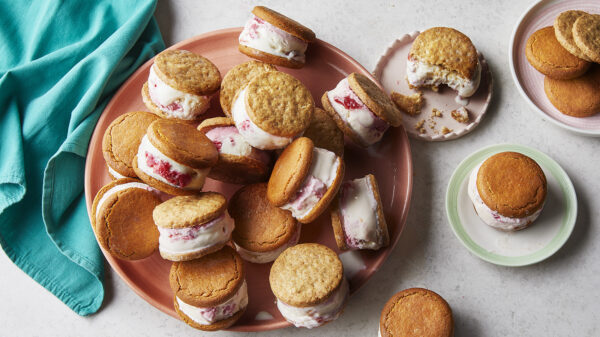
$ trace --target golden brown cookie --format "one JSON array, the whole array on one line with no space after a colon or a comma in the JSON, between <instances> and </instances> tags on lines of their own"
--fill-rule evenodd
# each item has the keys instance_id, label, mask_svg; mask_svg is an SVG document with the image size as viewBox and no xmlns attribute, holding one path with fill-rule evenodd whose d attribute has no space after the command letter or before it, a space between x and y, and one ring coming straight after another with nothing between
<instances>
[{"instance_id":1,"label":"golden brown cookie","mask_svg":"<svg viewBox=\"0 0 600 337\"><path fill-rule=\"evenodd\" d=\"M583 15L574 22L572 32L575 43L580 50L593 62L600 63L600 15Z\"/></svg>"},{"instance_id":2,"label":"golden brown cookie","mask_svg":"<svg viewBox=\"0 0 600 337\"><path fill-rule=\"evenodd\" d=\"M295 194L302 184L310 169L313 155L314 143L308 138L304 137L300 137L290 144L282 153L276 162L268 183L267 198L274 205L279 207L287 203Z\"/></svg>"},{"instance_id":3,"label":"golden brown cookie","mask_svg":"<svg viewBox=\"0 0 600 337\"><path fill-rule=\"evenodd\" d=\"M526 46L526 56L530 64L537 70L548 77L556 79L570 79L578 77L584 74L592 64L575 56L568 51L557 41L554 28L549 26L541 29L535 32L528 38Z\"/></svg>"},{"instance_id":4,"label":"golden brown cookie","mask_svg":"<svg viewBox=\"0 0 600 337\"><path fill-rule=\"evenodd\" d=\"M364 75L357 73L351 73L348 77L349 86L352 90L369 109L377 116L392 126L397 127L401 125L402 121L400 112L390 98L379 86Z\"/></svg>"},{"instance_id":5,"label":"golden brown cookie","mask_svg":"<svg viewBox=\"0 0 600 337\"><path fill-rule=\"evenodd\" d=\"M238 90L246 86L249 81L257 75L265 72L278 70L273 65L258 61L253 60L235 66L227 72L221 83L220 98L220 102L223 112L226 116L231 117L231 107L233 99Z\"/></svg>"},{"instance_id":6,"label":"golden brown cookie","mask_svg":"<svg viewBox=\"0 0 600 337\"><path fill-rule=\"evenodd\" d=\"M568 51L575 56L579 58L587 61L591 61L579 48L576 44L574 40L573 33L573 26L576 20L580 17L587 14L586 12L575 10L571 10L560 13L557 17L554 22L553 26L555 31L555 35L559 43Z\"/></svg>"},{"instance_id":7,"label":"golden brown cookie","mask_svg":"<svg viewBox=\"0 0 600 337\"><path fill-rule=\"evenodd\" d=\"M323 109L316 107L314 113L311 123L302 136L309 138L313 141L315 147L323 148L333 152L342 158L344 151L344 134L337 126L334 120Z\"/></svg>"},{"instance_id":8,"label":"golden brown cookie","mask_svg":"<svg viewBox=\"0 0 600 337\"><path fill-rule=\"evenodd\" d=\"M420 114L424 101L423 94L422 92L418 92L409 96L403 95L397 92L391 92L391 98L394 103L399 110L409 115L414 116Z\"/></svg>"},{"instance_id":9,"label":"golden brown cookie","mask_svg":"<svg viewBox=\"0 0 600 337\"><path fill-rule=\"evenodd\" d=\"M180 196L172 198L162 203L155 208L153 212L153 217L156 225L165 228L183 228L197 225L209 222L221 216L227 207L227 200L222 194L215 192L202 192L191 196Z\"/></svg>"},{"instance_id":10,"label":"golden brown cookie","mask_svg":"<svg viewBox=\"0 0 600 337\"><path fill-rule=\"evenodd\" d=\"M301 24L294 20L280 13L266 7L262 6L257 6L251 11L254 15L287 32L290 34L307 42L313 42L316 38L315 33L310 29Z\"/></svg>"},{"instance_id":11,"label":"golden brown cookie","mask_svg":"<svg viewBox=\"0 0 600 337\"><path fill-rule=\"evenodd\" d=\"M180 91L202 96L215 93L219 89L221 81L221 76L217 67L209 60L202 56L186 50L165 50L156 56L154 62L155 69L157 74L161 80L170 86Z\"/></svg>"},{"instance_id":12,"label":"golden brown cookie","mask_svg":"<svg viewBox=\"0 0 600 337\"><path fill-rule=\"evenodd\" d=\"M454 323L451 309L447 302L440 296L434 292L426 289L418 288L412 288L401 291L390 298L383 308L380 318L379 331L381 337L452 337L454 334Z\"/></svg>"},{"instance_id":13,"label":"golden brown cookie","mask_svg":"<svg viewBox=\"0 0 600 337\"><path fill-rule=\"evenodd\" d=\"M546 198L547 190L546 178L540 166L532 159L520 153L512 152L503 152L494 155L485 160L478 171L476 180L477 190L485 204L492 210L503 216L513 218L523 218L533 214L543 206Z\"/></svg>"},{"instance_id":14,"label":"golden brown cookie","mask_svg":"<svg viewBox=\"0 0 600 337\"><path fill-rule=\"evenodd\" d=\"M600 112L600 97L599 93L600 87L600 66L594 64L586 74L578 78L567 80L558 80L547 77L544 80L544 87L546 95L551 103L562 113L574 117L587 117Z\"/></svg>"}]
</instances>

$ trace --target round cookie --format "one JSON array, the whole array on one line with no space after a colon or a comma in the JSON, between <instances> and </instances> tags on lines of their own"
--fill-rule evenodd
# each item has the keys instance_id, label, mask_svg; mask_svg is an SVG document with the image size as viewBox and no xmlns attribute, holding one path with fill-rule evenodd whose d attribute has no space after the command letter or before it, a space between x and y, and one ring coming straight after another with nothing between
<instances>
[{"instance_id":1,"label":"round cookie","mask_svg":"<svg viewBox=\"0 0 600 337\"><path fill-rule=\"evenodd\" d=\"M108 166L118 174L128 177L136 177L135 171L133 170L132 161L136 154L141 140L150 124L159 117L151 113L142 111L136 111L130 112L120 116L112 122L106 130L103 137L102 144L102 148L103 156ZM111 172L109 172L113 178L118 178Z\"/></svg>"},{"instance_id":2,"label":"round cookie","mask_svg":"<svg viewBox=\"0 0 600 337\"><path fill-rule=\"evenodd\" d=\"M557 17L554 22L553 26L555 31L555 35L559 43L569 52L577 57L586 61L591 61L576 44L574 40L573 33L573 26L576 20L581 16L588 15L586 12L575 10L571 10L560 13Z\"/></svg>"},{"instance_id":3,"label":"round cookie","mask_svg":"<svg viewBox=\"0 0 600 337\"><path fill-rule=\"evenodd\" d=\"M206 223L222 215L227 206L227 200L222 194L215 192L202 192L198 194L190 196L184 196L172 198L164 202L153 211L154 221L162 227L169 228L183 228L193 226L199 224Z\"/></svg>"},{"instance_id":4,"label":"round cookie","mask_svg":"<svg viewBox=\"0 0 600 337\"><path fill-rule=\"evenodd\" d=\"M180 91L202 96L212 94L219 90L221 81L221 76L217 67L209 60L202 56L186 50L165 50L156 56L154 62L158 77L170 86Z\"/></svg>"},{"instance_id":5,"label":"round cookie","mask_svg":"<svg viewBox=\"0 0 600 337\"><path fill-rule=\"evenodd\" d=\"M600 112L600 66L594 65L582 76L574 79L566 80L558 80L547 77L544 80L544 87L546 95L551 103L562 113L574 117L588 117Z\"/></svg>"},{"instance_id":6,"label":"round cookie","mask_svg":"<svg viewBox=\"0 0 600 337\"><path fill-rule=\"evenodd\" d=\"M303 136L313 140L314 146L326 149L335 153L339 156L343 156L344 150L344 134L337 126L336 122L331 118L327 112L320 108L316 107L314 111L313 117L309 126L304 133Z\"/></svg>"},{"instance_id":7,"label":"round cookie","mask_svg":"<svg viewBox=\"0 0 600 337\"><path fill-rule=\"evenodd\" d=\"M351 73L348 77L348 81L351 89L370 110L377 116L389 124L395 127L400 126L402 122L401 113L390 98L379 86L364 75L356 73Z\"/></svg>"},{"instance_id":8,"label":"round cookie","mask_svg":"<svg viewBox=\"0 0 600 337\"><path fill-rule=\"evenodd\" d=\"M452 337L454 334L454 323L451 309L447 302L440 296L434 292L426 289L418 288L411 288L399 292L390 298L381 312L379 328L379 333L381 337L419 336L420 337Z\"/></svg>"},{"instance_id":9,"label":"round cookie","mask_svg":"<svg viewBox=\"0 0 600 337\"><path fill-rule=\"evenodd\" d=\"M306 27L294 20L280 13L263 6L257 6L251 11L254 15L289 33L294 36L303 40L307 42L313 42L316 38L315 33L310 29Z\"/></svg>"},{"instance_id":10,"label":"round cookie","mask_svg":"<svg viewBox=\"0 0 600 337\"><path fill-rule=\"evenodd\" d=\"M523 218L533 214L543 206L546 198L547 190L546 178L540 166L532 159L520 153L512 152L503 152L491 156L483 162L477 174L476 186L483 202L492 210L503 216L513 218Z\"/></svg>"},{"instance_id":11,"label":"round cookie","mask_svg":"<svg viewBox=\"0 0 600 337\"><path fill-rule=\"evenodd\" d=\"M249 81L257 75L265 72L278 70L273 65L253 60L237 65L227 72L221 83L220 96L220 104L225 115L231 118L231 107L233 99L238 90L246 86Z\"/></svg>"},{"instance_id":12,"label":"round cookie","mask_svg":"<svg viewBox=\"0 0 600 337\"><path fill-rule=\"evenodd\" d=\"M600 63L600 15L584 15L576 19L573 25L573 38L578 48L593 62Z\"/></svg>"},{"instance_id":13,"label":"round cookie","mask_svg":"<svg viewBox=\"0 0 600 337\"><path fill-rule=\"evenodd\" d=\"M556 79L570 79L578 77L584 74L592 64L575 56L560 45L556 38L555 32L553 27L545 27L535 32L528 38L526 46L526 56L529 62L536 70L549 77Z\"/></svg>"},{"instance_id":14,"label":"round cookie","mask_svg":"<svg viewBox=\"0 0 600 337\"><path fill-rule=\"evenodd\" d=\"M267 198L275 206L281 206L288 202L295 194L302 184L309 171L312 162L314 143L308 138L304 137L300 137L290 144L282 153L275 164L274 168L268 183Z\"/></svg>"}]
</instances>

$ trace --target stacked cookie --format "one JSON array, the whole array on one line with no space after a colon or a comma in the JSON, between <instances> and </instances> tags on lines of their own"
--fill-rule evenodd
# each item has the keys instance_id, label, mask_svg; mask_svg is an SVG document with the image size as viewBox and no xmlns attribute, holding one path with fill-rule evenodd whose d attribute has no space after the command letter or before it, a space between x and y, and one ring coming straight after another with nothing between
<instances>
[{"instance_id":1,"label":"stacked cookie","mask_svg":"<svg viewBox=\"0 0 600 337\"><path fill-rule=\"evenodd\" d=\"M575 117L587 117L600 112L600 65L596 64L600 62L600 15L594 15L575 10L571 10L562 13L556 18L553 27L545 27L533 33L528 39L525 52L529 62L536 70L545 75L544 84L545 93L551 103L563 114Z\"/></svg>"}]
</instances>

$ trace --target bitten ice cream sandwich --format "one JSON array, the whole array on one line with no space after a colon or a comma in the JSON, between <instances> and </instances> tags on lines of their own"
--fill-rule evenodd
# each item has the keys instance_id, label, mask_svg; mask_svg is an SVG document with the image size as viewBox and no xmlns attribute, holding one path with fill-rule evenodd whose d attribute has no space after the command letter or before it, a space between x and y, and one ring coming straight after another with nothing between
<instances>
[{"instance_id":1,"label":"bitten ice cream sandwich","mask_svg":"<svg viewBox=\"0 0 600 337\"><path fill-rule=\"evenodd\" d=\"M148 80L142 88L142 95L145 105L154 113L164 118L173 118L188 122L194 122L210 107L210 99L219 89L221 81L221 76L217 67L209 60L201 56L186 50L165 50L155 57L154 63L150 69Z\"/></svg>"},{"instance_id":2,"label":"bitten ice cream sandwich","mask_svg":"<svg viewBox=\"0 0 600 337\"><path fill-rule=\"evenodd\" d=\"M164 202L156 207L153 212L154 221L160 233L159 242L159 250L162 257L172 261L186 261L204 256L220 249L230 240L234 225L233 221L226 211L226 198L218 192L202 192L196 195L175 197Z\"/></svg>"},{"instance_id":3,"label":"bitten ice cream sandwich","mask_svg":"<svg viewBox=\"0 0 600 337\"><path fill-rule=\"evenodd\" d=\"M312 30L289 18L277 12L262 6L256 6L252 11L252 16L247 22L239 37L239 51L249 56L267 63L279 65L291 68L302 68L305 63L305 53L309 43L316 39L315 34Z\"/></svg>"},{"instance_id":4,"label":"bitten ice cream sandwich","mask_svg":"<svg viewBox=\"0 0 600 337\"><path fill-rule=\"evenodd\" d=\"M232 111L232 117L239 132L249 144L257 148L265 150L284 148L289 144L307 128L312 118L314 109L314 103L311 93L299 80L288 74L276 71L271 71L256 76L243 88L239 90L233 100Z\"/></svg>"},{"instance_id":5,"label":"bitten ice cream sandwich","mask_svg":"<svg viewBox=\"0 0 600 337\"><path fill-rule=\"evenodd\" d=\"M326 210L328 206L338 191L344 175L345 166L343 160L333 152L315 147L309 138L303 137L297 139L285 149L276 162L268 183L267 198L272 204L283 209L291 211L293 216L302 223L310 223Z\"/></svg>"},{"instance_id":6,"label":"bitten ice cream sandwich","mask_svg":"<svg viewBox=\"0 0 600 337\"><path fill-rule=\"evenodd\" d=\"M252 60L235 66L227 72L222 81L219 96L220 102L223 112L226 116L231 117L231 108L233 99L238 90L246 86L251 79L260 74L270 71L277 71L276 66L258 61Z\"/></svg>"},{"instance_id":7,"label":"bitten ice cream sandwich","mask_svg":"<svg viewBox=\"0 0 600 337\"><path fill-rule=\"evenodd\" d=\"M374 176L370 174L362 178L344 182L341 187L337 199L331 212L331 219L336 242L340 250L357 249L369 249L376 250L389 245L389 239L388 230L380 198L378 186Z\"/></svg>"},{"instance_id":8,"label":"bitten ice cream sandwich","mask_svg":"<svg viewBox=\"0 0 600 337\"><path fill-rule=\"evenodd\" d=\"M266 181L270 172L272 160L271 153L266 151L255 148L246 142L239 132L230 118L222 117L217 117L204 120L198 127L198 130L204 133L213 143L217 149L219 156L218 162L211 170L208 175L209 178L225 182L239 184L245 184Z\"/></svg>"},{"instance_id":9,"label":"bitten ice cream sandwich","mask_svg":"<svg viewBox=\"0 0 600 337\"><path fill-rule=\"evenodd\" d=\"M117 258L127 260L136 260L145 258L151 255L158 247L158 232L152 218L152 211L160 202L159 198L151 187L136 179L126 178L113 181L99 190L93 201L91 215L91 223L99 243L103 248Z\"/></svg>"},{"instance_id":10,"label":"bitten ice cream sandwich","mask_svg":"<svg viewBox=\"0 0 600 337\"><path fill-rule=\"evenodd\" d=\"M150 125L140 144L138 152L133 161L133 168L138 177L151 186L161 191L174 195L185 195L194 194L201 190L204 184L205 178L210 170L218 161L218 153L213 143L206 136L191 125L164 119L159 119Z\"/></svg>"},{"instance_id":11,"label":"bitten ice cream sandwich","mask_svg":"<svg viewBox=\"0 0 600 337\"><path fill-rule=\"evenodd\" d=\"M365 147L378 142L390 125L396 127L401 124L401 114L389 97L373 82L362 74L353 73L341 80L335 88L326 92L321 99L322 105L343 132L356 143Z\"/></svg>"},{"instance_id":12,"label":"bitten ice cream sandwich","mask_svg":"<svg viewBox=\"0 0 600 337\"><path fill-rule=\"evenodd\" d=\"M514 231L526 228L539 216L545 202L547 191L547 183L544 173L538 164L530 158L520 153L512 152L503 152L491 156L473 170L470 176L468 187L469 196L479 217L487 224L495 228L505 231Z\"/></svg>"},{"instance_id":13,"label":"bitten ice cream sandwich","mask_svg":"<svg viewBox=\"0 0 600 337\"><path fill-rule=\"evenodd\" d=\"M177 313L184 322L197 329L208 331L214 331L228 328L236 322L244 313L248 304L248 292L242 260L232 247L226 246L223 249L195 260L173 263L169 275L170 286L174 293L174 306Z\"/></svg>"},{"instance_id":14,"label":"bitten ice cream sandwich","mask_svg":"<svg viewBox=\"0 0 600 337\"><path fill-rule=\"evenodd\" d=\"M481 67L476 49L468 37L455 29L444 27L434 27L420 33L414 41L408 56L407 67L407 80L410 86L417 87L431 87L435 89L444 84L457 91L461 97L469 97L476 93L480 83L481 73Z\"/></svg>"},{"instance_id":15,"label":"bitten ice cream sandwich","mask_svg":"<svg viewBox=\"0 0 600 337\"><path fill-rule=\"evenodd\" d=\"M232 236L236 249L243 259L255 263L266 263L274 260L287 248L297 244L299 239L301 226L293 217L290 212L271 205L267 199L267 183L261 183L245 186L238 190L231 199L228 207L229 213L235 221L235 227Z\"/></svg>"},{"instance_id":16,"label":"bitten ice cream sandwich","mask_svg":"<svg viewBox=\"0 0 600 337\"><path fill-rule=\"evenodd\" d=\"M349 295L349 289L348 284L343 274L343 266L337 254L326 246L314 243L304 243L287 249L276 259L271 268L269 279L271 289L277 299L277 307L284 318L297 327L314 328L337 319L343 310Z\"/></svg>"}]
</instances>

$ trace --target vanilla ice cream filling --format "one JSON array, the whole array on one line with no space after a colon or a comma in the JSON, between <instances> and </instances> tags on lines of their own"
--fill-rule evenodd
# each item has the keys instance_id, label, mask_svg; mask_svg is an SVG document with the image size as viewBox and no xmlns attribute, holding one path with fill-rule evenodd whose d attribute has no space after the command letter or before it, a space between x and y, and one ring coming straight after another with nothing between
<instances>
[{"instance_id":1,"label":"vanilla ice cream filling","mask_svg":"<svg viewBox=\"0 0 600 337\"><path fill-rule=\"evenodd\" d=\"M121 174L115 170L109 165L107 165L108 169L108 171L113 178L118 179L127 178L127 177Z\"/></svg>"},{"instance_id":2,"label":"vanilla ice cream filling","mask_svg":"<svg viewBox=\"0 0 600 337\"><path fill-rule=\"evenodd\" d=\"M468 184L468 193L478 215L485 223L495 228L506 231L512 231L520 229L532 222L539 216L543 208L543 206L531 215L521 218L513 218L504 216L497 212L491 209L485 204L480 195L477 188L477 174L482 164L479 164L471 173Z\"/></svg>"},{"instance_id":3,"label":"vanilla ice cream filling","mask_svg":"<svg viewBox=\"0 0 600 337\"><path fill-rule=\"evenodd\" d=\"M184 254L191 253L206 249L216 245L225 243L230 239L234 226L233 220L225 210L225 213L216 219L206 223L184 228L166 228L158 226L159 234L159 251L172 254Z\"/></svg>"},{"instance_id":4,"label":"vanilla ice cream filling","mask_svg":"<svg viewBox=\"0 0 600 337\"><path fill-rule=\"evenodd\" d=\"M457 91L461 97L469 97L476 93L480 83L481 73L481 65L478 60L476 68L472 78L468 79L462 77L455 71L451 71L438 65L434 65L409 58L407 62L407 79L410 85L417 87L424 86L437 86L444 84Z\"/></svg>"},{"instance_id":5,"label":"vanilla ice cream filling","mask_svg":"<svg viewBox=\"0 0 600 337\"><path fill-rule=\"evenodd\" d=\"M360 99L351 89L347 78L343 78L335 88L327 92L329 101L335 111L346 124L366 143L370 145L380 140L385 132L388 128L389 124L374 114Z\"/></svg>"},{"instance_id":6,"label":"vanilla ice cream filling","mask_svg":"<svg viewBox=\"0 0 600 337\"><path fill-rule=\"evenodd\" d=\"M149 96L153 103L162 111L170 117L186 120L190 120L194 119L199 115L203 113L208 109L209 105L210 96L203 96L182 92L170 86L159 78L155 70L155 64L150 69L148 84Z\"/></svg>"},{"instance_id":7,"label":"vanilla ice cream filling","mask_svg":"<svg viewBox=\"0 0 600 337\"><path fill-rule=\"evenodd\" d=\"M302 185L296 192L295 196L287 203L280 208L289 210L296 219L303 219L308 215L322 198L336 179L339 165L338 157L332 152L325 149L314 147L311 166L307 175Z\"/></svg>"},{"instance_id":8,"label":"vanilla ice cream filling","mask_svg":"<svg viewBox=\"0 0 600 337\"><path fill-rule=\"evenodd\" d=\"M269 159L269 155L265 151L255 148L248 144L244 138L239 132L235 126L224 126L211 129L205 135L213 142L220 154L226 154L236 156L249 157L262 162L268 163Z\"/></svg>"},{"instance_id":9,"label":"vanilla ice cream filling","mask_svg":"<svg viewBox=\"0 0 600 337\"><path fill-rule=\"evenodd\" d=\"M262 19L253 15L246 23L239 37L240 44L263 52L303 63L305 62L305 52L308 46L308 43L269 23Z\"/></svg>"},{"instance_id":10,"label":"vanilla ice cream filling","mask_svg":"<svg viewBox=\"0 0 600 337\"><path fill-rule=\"evenodd\" d=\"M297 244L300 237L301 225L298 223L296 231L287 243L283 244L282 246L270 251L262 252L251 251L244 248L240 246L234 242L237 251L243 259L252 263L262 264L263 263L267 263L275 260L284 250Z\"/></svg>"},{"instance_id":11,"label":"vanilla ice cream filling","mask_svg":"<svg viewBox=\"0 0 600 337\"><path fill-rule=\"evenodd\" d=\"M233 104L232 109L232 117L239 132L250 145L259 149L265 150L269 150L283 148L290 144L293 140L293 137L283 137L270 134L259 127L250 119L247 113L245 105L245 99L247 88L244 88L238 93L237 98Z\"/></svg>"},{"instance_id":12,"label":"vanilla ice cream filling","mask_svg":"<svg viewBox=\"0 0 600 337\"><path fill-rule=\"evenodd\" d=\"M239 290L235 293L233 297L218 306L205 308L201 307L196 307L183 302L180 298L176 297L179 308L179 310L195 322L201 325L210 325L214 323L231 317L238 312L246 307L248 303L248 294L246 281L244 281Z\"/></svg>"},{"instance_id":13,"label":"vanilla ice cream filling","mask_svg":"<svg viewBox=\"0 0 600 337\"><path fill-rule=\"evenodd\" d=\"M98 202L96 208L96 212L101 209L103 205L109 197L120 191L131 188L137 188L145 190L152 192L155 190L146 184L138 182L130 182L127 183L116 185L105 192Z\"/></svg>"},{"instance_id":14,"label":"vanilla ice cream filling","mask_svg":"<svg viewBox=\"0 0 600 337\"><path fill-rule=\"evenodd\" d=\"M348 283L344 277L340 286L325 302L313 306L305 307L296 307L285 303L278 299L277 300L277 306L280 312L285 319L296 327L313 328L318 327L327 322L332 321L338 318L349 295L349 288Z\"/></svg>"},{"instance_id":15,"label":"vanilla ice cream filling","mask_svg":"<svg viewBox=\"0 0 600 337\"><path fill-rule=\"evenodd\" d=\"M210 168L200 169L194 169L188 166L178 163L165 155L152 145L146 134L142 139L138 150L137 159L138 168L153 178L158 180L171 186L188 190L197 190L201 189L203 185Z\"/></svg>"},{"instance_id":16,"label":"vanilla ice cream filling","mask_svg":"<svg viewBox=\"0 0 600 337\"><path fill-rule=\"evenodd\" d=\"M381 248L383 241L378 216L378 205L368 176L361 178L346 182L342 185L339 205L343 229L347 246L352 249L377 249Z\"/></svg>"}]
</instances>

